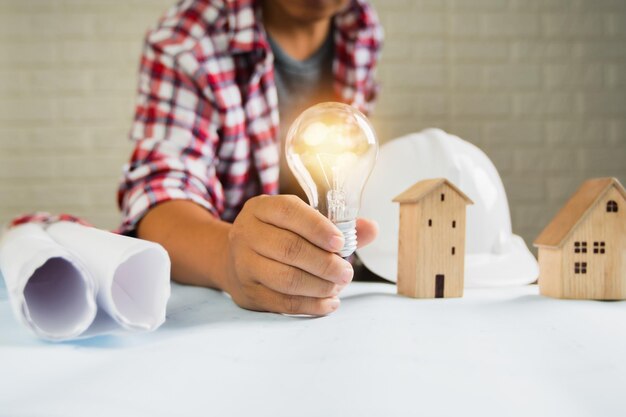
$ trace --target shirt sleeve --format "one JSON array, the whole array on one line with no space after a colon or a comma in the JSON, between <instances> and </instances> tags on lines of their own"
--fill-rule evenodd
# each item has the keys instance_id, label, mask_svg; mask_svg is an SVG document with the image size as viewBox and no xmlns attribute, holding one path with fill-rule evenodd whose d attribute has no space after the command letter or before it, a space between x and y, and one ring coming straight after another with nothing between
<instances>
[{"instance_id":1,"label":"shirt sleeve","mask_svg":"<svg viewBox=\"0 0 626 417\"><path fill-rule=\"evenodd\" d=\"M202 78L191 39L179 39L176 33L166 33L162 30L148 34L141 59L137 102L131 136L135 144L129 163L124 166L123 177L118 192L118 203L123 217L119 232L131 235L141 219L153 206L168 200L181 199L193 201L206 209L216 217L223 211L223 191L216 174L215 153L218 137L217 132L218 116L209 94L198 80Z\"/></svg>"}]
</instances>

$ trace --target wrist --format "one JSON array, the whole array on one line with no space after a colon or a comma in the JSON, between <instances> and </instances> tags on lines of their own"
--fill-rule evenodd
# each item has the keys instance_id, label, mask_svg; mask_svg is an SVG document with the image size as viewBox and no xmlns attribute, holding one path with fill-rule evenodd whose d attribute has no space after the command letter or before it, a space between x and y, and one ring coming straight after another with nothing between
<instances>
[{"instance_id":1,"label":"wrist","mask_svg":"<svg viewBox=\"0 0 626 417\"><path fill-rule=\"evenodd\" d=\"M205 225L202 230L204 253L205 265L203 269L205 278L206 286L228 292L230 287L229 283L230 279L229 268L229 235L231 224L215 219L211 219Z\"/></svg>"}]
</instances>

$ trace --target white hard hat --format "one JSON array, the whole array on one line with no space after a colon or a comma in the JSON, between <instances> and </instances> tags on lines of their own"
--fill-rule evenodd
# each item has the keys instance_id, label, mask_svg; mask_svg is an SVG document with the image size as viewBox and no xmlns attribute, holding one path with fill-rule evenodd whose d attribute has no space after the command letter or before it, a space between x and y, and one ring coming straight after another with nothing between
<instances>
[{"instance_id":1,"label":"white hard hat","mask_svg":"<svg viewBox=\"0 0 626 417\"><path fill-rule=\"evenodd\" d=\"M399 207L392 199L418 181L429 178L447 178L474 201L474 205L467 206L465 276L465 287L529 284L536 280L539 273L538 264L523 240L512 232L508 202L502 182L494 165L482 151L468 142L438 129L429 129L418 133L412 134L390 141L381 147L378 160L363 193L360 215L378 221L380 228L379 236L373 243L357 251L359 257L368 269L385 279L396 282L397 274Z\"/></svg>"}]
</instances>

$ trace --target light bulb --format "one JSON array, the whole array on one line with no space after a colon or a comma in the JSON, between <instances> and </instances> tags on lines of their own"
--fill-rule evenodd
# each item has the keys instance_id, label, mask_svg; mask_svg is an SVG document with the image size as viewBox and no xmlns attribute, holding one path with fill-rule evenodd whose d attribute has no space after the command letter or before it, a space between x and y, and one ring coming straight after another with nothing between
<instances>
[{"instance_id":1,"label":"light bulb","mask_svg":"<svg viewBox=\"0 0 626 417\"><path fill-rule=\"evenodd\" d=\"M378 151L378 142L372 126L364 115L354 107L336 102L326 102L308 108L292 123L287 135L285 149L288 165L309 199L310 205L327 217L342 231L346 243L338 254L344 258L350 255L357 249L356 220L360 206L362 191L375 163Z\"/></svg>"}]
</instances>

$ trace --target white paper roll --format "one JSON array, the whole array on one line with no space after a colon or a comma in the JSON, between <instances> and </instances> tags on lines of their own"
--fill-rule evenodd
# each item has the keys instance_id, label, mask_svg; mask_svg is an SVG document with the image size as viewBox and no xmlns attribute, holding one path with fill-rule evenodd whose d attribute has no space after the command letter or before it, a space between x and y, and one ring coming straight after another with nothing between
<instances>
[{"instance_id":1,"label":"white paper roll","mask_svg":"<svg viewBox=\"0 0 626 417\"><path fill-rule=\"evenodd\" d=\"M116 234L70 222L58 222L49 226L46 231L54 240L74 253L81 259L95 280L98 286L97 297L98 305L123 327L129 330L153 330L159 327L165 320L167 301L170 295L170 262L168 254L163 247L156 243Z\"/></svg>"},{"instance_id":2,"label":"white paper roll","mask_svg":"<svg viewBox=\"0 0 626 417\"><path fill-rule=\"evenodd\" d=\"M89 327L95 318L97 310L95 299L96 286L93 278L76 256L53 240L39 224L25 224L12 228L5 232L0 243L0 268L4 277L12 307L18 319L39 336L49 340L63 340L77 337Z\"/></svg>"}]
</instances>

